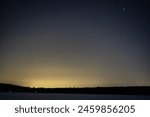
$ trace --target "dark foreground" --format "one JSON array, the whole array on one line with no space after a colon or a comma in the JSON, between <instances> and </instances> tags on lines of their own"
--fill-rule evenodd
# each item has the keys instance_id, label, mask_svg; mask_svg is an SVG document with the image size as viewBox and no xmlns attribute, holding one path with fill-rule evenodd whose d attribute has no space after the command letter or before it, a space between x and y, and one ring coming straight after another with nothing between
<instances>
[{"instance_id":1,"label":"dark foreground","mask_svg":"<svg viewBox=\"0 0 150 117\"><path fill-rule=\"evenodd\" d=\"M63 94L47 93L0 93L0 99L3 100L150 100L150 95L144 95L146 96L142 95L114 95L98 94L100 95L96 94Z\"/></svg>"},{"instance_id":2,"label":"dark foreground","mask_svg":"<svg viewBox=\"0 0 150 117\"><path fill-rule=\"evenodd\" d=\"M0 83L0 99L7 100L7 99L12 100L150 100L150 88L149 86L131 87L106 87L82 88L34 88L18 86L17 85L5 84Z\"/></svg>"}]
</instances>

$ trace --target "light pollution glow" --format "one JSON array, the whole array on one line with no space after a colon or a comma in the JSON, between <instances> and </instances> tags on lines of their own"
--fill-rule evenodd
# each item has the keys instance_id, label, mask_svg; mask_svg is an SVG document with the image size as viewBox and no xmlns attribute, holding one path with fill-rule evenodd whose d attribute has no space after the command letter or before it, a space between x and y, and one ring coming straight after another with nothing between
<instances>
[{"instance_id":1,"label":"light pollution glow","mask_svg":"<svg viewBox=\"0 0 150 117\"><path fill-rule=\"evenodd\" d=\"M150 28L150 17L149 16L150 6L143 1L133 0L120 0L116 2L109 0L30 0L20 0L22 1L15 0L11 1L4 0L2 3L2 12L0 15L1 19L0 34L0 83L7 83L33 87L86 87L109 86L150 86Z\"/></svg>"}]
</instances>

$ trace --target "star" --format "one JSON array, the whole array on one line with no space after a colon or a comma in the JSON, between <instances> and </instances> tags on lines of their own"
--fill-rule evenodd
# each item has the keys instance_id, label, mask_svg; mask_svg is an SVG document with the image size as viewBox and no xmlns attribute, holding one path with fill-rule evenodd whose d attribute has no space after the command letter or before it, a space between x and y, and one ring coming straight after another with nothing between
<instances>
[{"instance_id":1,"label":"star","mask_svg":"<svg viewBox=\"0 0 150 117\"><path fill-rule=\"evenodd\" d=\"M128 10L124 7L123 9L122 7L122 11L125 12Z\"/></svg>"},{"instance_id":2,"label":"star","mask_svg":"<svg viewBox=\"0 0 150 117\"><path fill-rule=\"evenodd\" d=\"M127 10L124 6L122 9L122 13L124 14L128 11Z\"/></svg>"}]
</instances>

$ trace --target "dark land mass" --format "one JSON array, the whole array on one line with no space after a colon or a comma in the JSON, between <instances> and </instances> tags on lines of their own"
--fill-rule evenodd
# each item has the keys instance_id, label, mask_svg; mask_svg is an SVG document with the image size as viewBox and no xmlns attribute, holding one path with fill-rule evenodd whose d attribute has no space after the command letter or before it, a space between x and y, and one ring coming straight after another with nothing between
<instances>
[{"instance_id":1,"label":"dark land mass","mask_svg":"<svg viewBox=\"0 0 150 117\"><path fill-rule=\"evenodd\" d=\"M12 93L10 92L21 93L50 93L67 94L98 94L96 95L101 94L105 94L122 95L150 95L150 86L136 86L120 87L97 87L89 88L91 87L79 88L33 88L20 86L16 85L0 83L0 90L1 94L3 92L8 92Z\"/></svg>"}]
</instances>

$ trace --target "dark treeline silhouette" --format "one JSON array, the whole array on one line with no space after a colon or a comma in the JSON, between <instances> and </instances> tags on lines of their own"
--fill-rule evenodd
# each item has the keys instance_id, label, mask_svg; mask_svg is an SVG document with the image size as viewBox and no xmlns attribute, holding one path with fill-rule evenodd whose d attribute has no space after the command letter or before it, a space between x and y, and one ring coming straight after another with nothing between
<instances>
[{"instance_id":1,"label":"dark treeline silhouette","mask_svg":"<svg viewBox=\"0 0 150 117\"><path fill-rule=\"evenodd\" d=\"M0 92L19 92L23 93L21 92L32 93L58 93L75 94L120 94L124 95L122 94L129 95L150 95L150 86L136 86L120 87L96 87L90 88L92 87L78 88L33 88L20 86L9 84L0 83Z\"/></svg>"}]
</instances>

